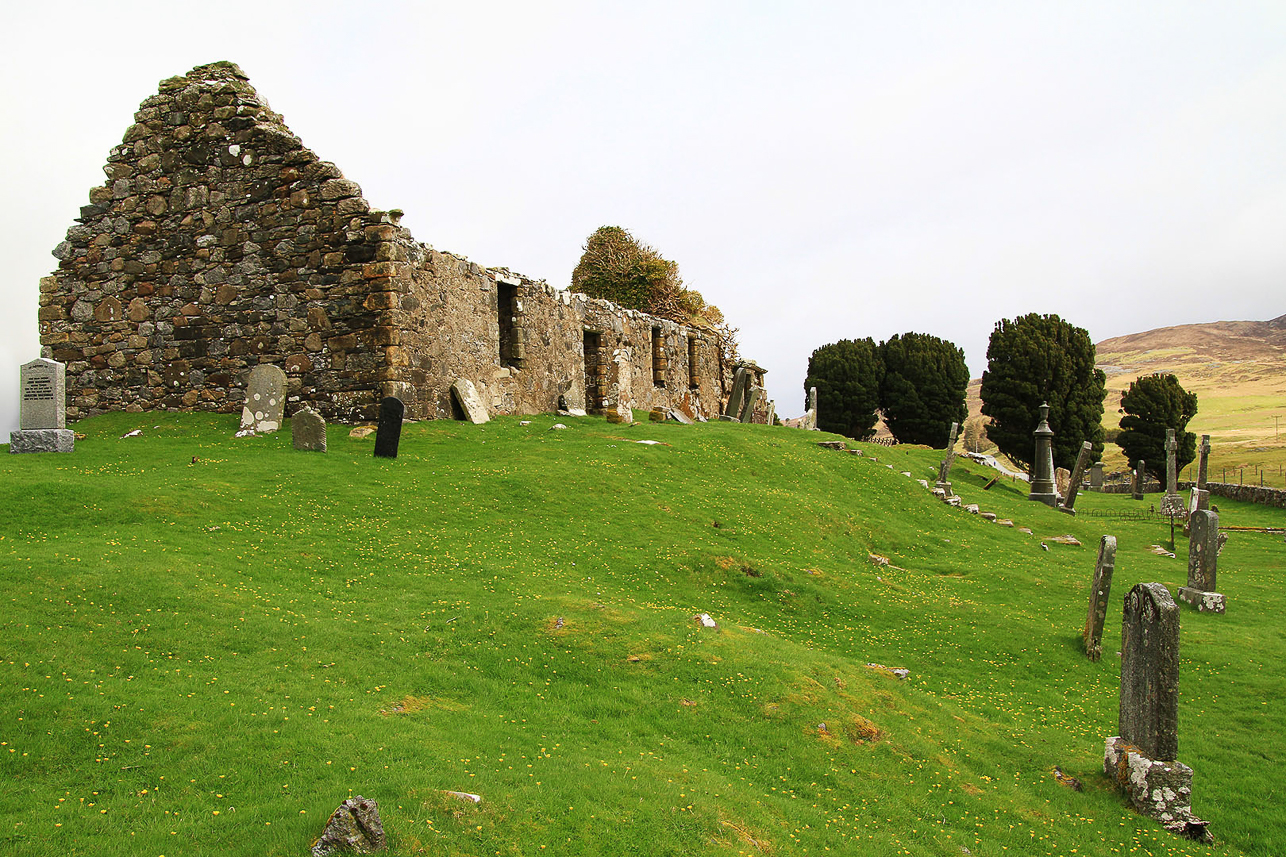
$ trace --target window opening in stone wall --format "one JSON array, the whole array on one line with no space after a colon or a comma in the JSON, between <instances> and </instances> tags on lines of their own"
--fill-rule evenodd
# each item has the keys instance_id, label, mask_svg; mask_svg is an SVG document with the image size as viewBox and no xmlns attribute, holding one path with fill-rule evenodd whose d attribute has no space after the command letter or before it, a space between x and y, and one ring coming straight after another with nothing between
<instances>
[{"instance_id":1,"label":"window opening in stone wall","mask_svg":"<svg viewBox=\"0 0 1286 857\"><path fill-rule=\"evenodd\" d=\"M601 333L585 329L583 336L584 365L586 410L590 413L601 413L604 400L607 394L607 366L603 353Z\"/></svg>"},{"instance_id":2,"label":"window opening in stone wall","mask_svg":"<svg viewBox=\"0 0 1286 857\"><path fill-rule=\"evenodd\" d=\"M521 342L521 331L517 322L518 306L516 285L502 282L497 282L497 309L499 328L499 361L502 366L520 368L523 355L523 346Z\"/></svg>"},{"instance_id":3,"label":"window opening in stone wall","mask_svg":"<svg viewBox=\"0 0 1286 857\"><path fill-rule=\"evenodd\" d=\"M694 390L698 389L699 385L698 362L698 339L694 336L687 336L688 373L689 387Z\"/></svg>"},{"instance_id":4,"label":"window opening in stone wall","mask_svg":"<svg viewBox=\"0 0 1286 857\"><path fill-rule=\"evenodd\" d=\"M651 330L651 357L653 382L656 387L664 388L666 371L668 367L668 362L664 353L662 331L659 326L653 326Z\"/></svg>"}]
</instances>

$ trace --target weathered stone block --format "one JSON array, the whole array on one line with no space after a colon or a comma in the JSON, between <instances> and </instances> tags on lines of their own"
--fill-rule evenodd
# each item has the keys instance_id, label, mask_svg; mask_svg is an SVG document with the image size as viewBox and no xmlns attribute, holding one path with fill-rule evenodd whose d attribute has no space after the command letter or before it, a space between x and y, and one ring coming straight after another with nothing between
<instances>
[{"instance_id":1,"label":"weathered stone block","mask_svg":"<svg viewBox=\"0 0 1286 857\"><path fill-rule=\"evenodd\" d=\"M74 451L74 432L68 429L30 429L10 432L9 452L15 454L50 452L70 453Z\"/></svg>"}]
</instances>

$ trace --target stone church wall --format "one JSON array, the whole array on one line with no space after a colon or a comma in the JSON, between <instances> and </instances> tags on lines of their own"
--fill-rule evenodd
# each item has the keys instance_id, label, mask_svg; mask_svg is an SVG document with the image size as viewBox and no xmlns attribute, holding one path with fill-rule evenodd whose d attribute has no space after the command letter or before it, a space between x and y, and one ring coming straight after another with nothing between
<instances>
[{"instance_id":1,"label":"stone church wall","mask_svg":"<svg viewBox=\"0 0 1286 857\"><path fill-rule=\"evenodd\" d=\"M400 212L372 211L357 185L302 145L232 63L214 63L162 82L159 93L144 101L120 144L108 156L106 184L93 190L75 225L54 251L60 267L41 282L39 320L43 354L67 364L68 417L74 419L109 410L194 409L236 413L243 406L246 375L256 364L275 363L287 372L290 412L308 402L331 420L372 419L383 395L401 396L413 418L452 417L449 387L459 377L473 381L494 413L553 411L562 396L570 407L679 406L711 416L718 410L727 374L714 339L700 331L565 291L421 245L399 224Z\"/></svg>"}]
</instances>

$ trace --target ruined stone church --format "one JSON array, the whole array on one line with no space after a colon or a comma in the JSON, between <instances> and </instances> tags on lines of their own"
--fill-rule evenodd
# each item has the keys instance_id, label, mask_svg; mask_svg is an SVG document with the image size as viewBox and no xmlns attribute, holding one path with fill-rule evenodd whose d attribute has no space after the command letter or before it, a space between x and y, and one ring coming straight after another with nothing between
<instances>
[{"instance_id":1,"label":"ruined stone church","mask_svg":"<svg viewBox=\"0 0 1286 857\"><path fill-rule=\"evenodd\" d=\"M237 65L220 61L162 82L107 159L105 185L91 189L89 203L54 251L59 269L41 281L39 319L43 355L67 364L67 414L74 419L105 411L174 409L240 412L247 374L256 364L275 363L287 373L289 413L308 403L331 420L372 420L384 396L399 396L412 418L449 418L459 413L449 390L457 379L471 380L493 413L553 412L559 404L588 410L668 407L707 417L717 414L732 371L711 333L557 288L420 244L399 224L400 212L371 210L358 185L303 145L255 91Z\"/></svg>"}]
</instances>

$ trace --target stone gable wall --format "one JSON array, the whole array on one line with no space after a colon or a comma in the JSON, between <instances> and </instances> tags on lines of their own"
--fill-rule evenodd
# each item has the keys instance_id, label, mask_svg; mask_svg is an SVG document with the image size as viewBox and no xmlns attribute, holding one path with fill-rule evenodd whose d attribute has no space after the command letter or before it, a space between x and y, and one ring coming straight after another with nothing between
<instances>
[{"instance_id":1,"label":"stone gable wall","mask_svg":"<svg viewBox=\"0 0 1286 857\"><path fill-rule=\"evenodd\" d=\"M67 364L68 417L75 419L108 410L198 409L234 413L242 408L246 375L259 363L274 363L287 372L290 412L309 402L330 420L372 420L382 396L398 395L415 418L451 417L450 385L457 377L473 380L494 413L552 411L563 395L571 406L585 406L584 332L598 331L607 362L606 397L638 409L681 404L708 416L717 413L728 375L713 339L698 331L433 250L397 224L401 213L372 211L356 184L302 145L232 63L214 63L162 82L159 93L144 101L104 169L107 176L56 250L59 270L41 281L39 320L43 354ZM689 337L696 340L696 370L690 374ZM659 352L652 349L653 330L660 334Z\"/></svg>"}]
</instances>

